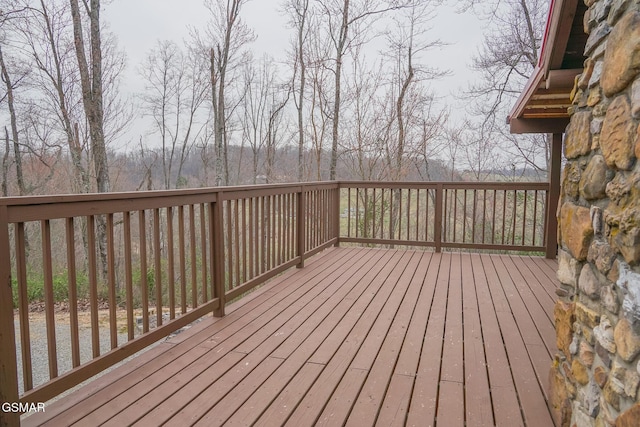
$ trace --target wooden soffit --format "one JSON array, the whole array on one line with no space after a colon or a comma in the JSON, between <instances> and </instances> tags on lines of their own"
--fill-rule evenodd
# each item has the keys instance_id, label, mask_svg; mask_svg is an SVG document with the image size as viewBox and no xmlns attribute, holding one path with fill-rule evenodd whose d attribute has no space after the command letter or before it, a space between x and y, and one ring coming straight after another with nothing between
<instances>
[{"instance_id":1,"label":"wooden soffit","mask_svg":"<svg viewBox=\"0 0 640 427\"><path fill-rule=\"evenodd\" d=\"M569 121L568 109L571 105L571 94L576 76L582 73L584 60L583 54L587 36L584 32L583 21L584 14L587 9L582 0L552 0L551 3L539 61L507 119L511 133L563 133Z\"/></svg>"}]
</instances>

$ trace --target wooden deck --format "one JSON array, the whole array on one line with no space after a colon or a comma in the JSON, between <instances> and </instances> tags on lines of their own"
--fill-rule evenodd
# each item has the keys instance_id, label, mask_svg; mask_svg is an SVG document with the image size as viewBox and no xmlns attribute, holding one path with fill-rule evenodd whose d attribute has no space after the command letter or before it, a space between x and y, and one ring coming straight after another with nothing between
<instances>
[{"instance_id":1,"label":"wooden deck","mask_svg":"<svg viewBox=\"0 0 640 427\"><path fill-rule=\"evenodd\" d=\"M205 320L46 408L46 412L25 418L23 425L168 425L309 426L313 425L392 426L553 426L546 402L547 376L555 346L553 318L556 262L541 258L524 256L435 253L418 251L351 248L333 248L309 260L305 268L288 272L228 308L226 317Z\"/></svg>"}]
</instances>

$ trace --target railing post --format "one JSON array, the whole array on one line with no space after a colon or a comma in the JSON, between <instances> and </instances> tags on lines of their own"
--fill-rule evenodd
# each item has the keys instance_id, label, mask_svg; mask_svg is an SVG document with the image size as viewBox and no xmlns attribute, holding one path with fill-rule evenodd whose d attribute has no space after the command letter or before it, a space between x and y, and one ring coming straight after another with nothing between
<instances>
[{"instance_id":1,"label":"railing post","mask_svg":"<svg viewBox=\"0 0 640 427\"><path fill-rule=\"evenodd\" d=\"M215 317L223 317L225 314L225 273L224 268L225 264L224 259L225 255L224 246L223 219L222 204L223 206L223 191L216 192L216 201L211 204L211 210L210 219L211 223L210 228L212 236L211 241L212 262L214 287L213 288L214 293L213 298L218 298L220 302L219 306L213 313Z\"/></svg>"},{"instance_id":2,"label":"railing post","mask_svg":"<svg viewBox=\"0 0 640 427\"><path fill-rule=\"evenodd\" d=\"M9 235L8 212L7 206L0 206L0 403L19 403L17 367L15 336L13 313L13 304L11 274L11 259ZM5 412L0 409L0 426L15 426L20 424L20 414L16 412Z\"/></svg>"},{"instance_id":3,"label":"railing post","mask_svg":"<svg viewBox=\"0 0 640 427\"><path fill-rule=\"evenodd\" d=\"M297 216L296 220L297 224L297 257L300 259L296 267L299 268L304 268L304 263L306 227L306 204L304 186L301 186L300 190L297 194Z\"/></svg>"},{"instance_id":4,"label":"railing post","mask_svg":"<svg viewBox=\"0 0 640 427\"><path fill-rule=\"evenodd\" d=\"M443 211L443 184L439 182L436 186L435 207L435 217L434 234L435 252L440 253L442 249L442 233Z\"/></svg>"},{"instance_id":5,"label":"railing post","mask_svg":"<svg viewBox=\"0 0 640 427\"><path fill-rule=\"evenodd\" d=\"M336 239L335 247L338 247L340 243L340 209L341 191L340 184L338 181L336 184L334 200L333 219L333 235Z\"/></svg>"},{"instance_id":6,"label":"railing post","mask_svg":"<svg viewBox=\"0 0 640 427\"><path fill-rule=\"evenodd\" d=\"M557 210L560 194L560 174L561 164L562 142L562 134L558 133L552 135L551 158L549 176L549 188L547 194L547 208L545 226L545 234L546 258L555 259L557 255L557 229L558 225L557 216Z\"/></svg>"}]
</instances>

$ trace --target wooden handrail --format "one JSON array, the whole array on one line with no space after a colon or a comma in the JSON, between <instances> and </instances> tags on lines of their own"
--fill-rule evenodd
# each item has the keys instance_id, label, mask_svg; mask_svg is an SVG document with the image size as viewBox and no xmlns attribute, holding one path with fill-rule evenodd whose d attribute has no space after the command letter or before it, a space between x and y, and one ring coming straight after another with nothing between
<instances>
[{"instance_id":1,"label":"wooden handrail","mask_svg":"<svg viewBox=\"0 0 640 427\"><path fill-rule=\"evenodd\" d=\"M81 382L205 314L224 316L226 303L292 266L303 267L306 258L332 245L350 242L366 244L429 246L438 252L445 248L539 251L545 249L546 239L538 232L547 228L545 223L549 183L391 182L333 181L321 182L141 192L0 198L0 398L6 402L42 402ZM78 316L74 307L70 314L72 354L63 356L73 361L73 370L59 373L52 369L52 379L44 384L32 384L27 291L29 275L37 275L40 270L44 278L51 367L55 369L57 348L53 342L55 328L53 312L54 276L68 279L70 304L77 305L80 274L89 283L93 360L80 365ZM107 285L110 351L103 353L99 346L98 298L100 282ZM25 370L23 384L25 391L19 395L12 286L18 286L21 356ZM115 304L124 304L126 312L126 342L117 336ZM17 419L13 414L1 413L0 425L15 424ZM134 319L136 298L142 308L141 319ZM142 332L130 330L140 321ZM150 316L149 305L156 304L156 312ZM105 242L100 242L100 226L104 230ZM37 243L27 245L27 237Z\"/></svg>"}]
</instances>

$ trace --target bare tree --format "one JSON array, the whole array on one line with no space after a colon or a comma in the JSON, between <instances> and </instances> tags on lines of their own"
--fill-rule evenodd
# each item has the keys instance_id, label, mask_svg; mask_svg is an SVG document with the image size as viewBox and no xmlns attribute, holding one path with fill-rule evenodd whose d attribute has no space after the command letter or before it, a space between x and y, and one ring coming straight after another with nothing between
<instances>
[{"instance_id":1,"label":"bare tree","mask_svg":"<svg viewBox=\"0 0 640 427\"><path fill-rule=\"evenodd\" d=\"M389 12L403 8L412 1L352 0L318 0L319 7L324 17L326 28L329 34L334 52L332 59L333 64L334 82L332 125L332 140L329 179L335 180L338 155L339 136L342 96L342 71L344 60L349 48L353 47L355 44L364 42L367 37L367 29L371 28L375 20Z\"/></svg>"},{"instance_id":2,"label":"bare tree","mask_svg":"<svg viewBox=\"0 0 640 427\"><path fill-rule=\"evenodd\" d=\"M81 83L83 105L88 126L96 177L97 192L110 192L110 182L104 128L102 51L100 32L100 0L83 0L84 9L90 22L89 44L90 55L87 59L85 35L83 31L82 20L78 0L70 0L72 23L73 23L74 43ZM107 278L106 223L104 217L100 216L96 220L97 225L98 247L102 278Z\"/></svg>"},{"instance_id":3,"label":"bare tree","mask_svg":"<svg viewBox=\"0 0 640 427\"><path fill-rule=\"evenodd\" d=\"M212 19L203 38L196 31L195 36L197 44L203 47L210 46L205 50L209 53L210 65L210 77L213 112L215 149L216 153L216 185L227 185L229 181L229 174L227 146L226 109L228 104L227 93L227 87L230 81L229 75L246 56L243 47L255 38L253 33L244 23L240 16L241 9L250 0L230 0L225 2L206 0L205 4L210 12Z\"/></svg>"},{"instance_id":4,"label":"bare tree","mask_svg":"<svg viewBox=\"0 0 640 427\"><path fill-rule=\"evenodd\" d=\"M154 125L154 132L159 134L161 143L162 155L163 184L165 189L179 186L184 183L182 169L187 156L195 141L206 125L205 121L201 119L204 113L200 111L208 94L208 82L206 78L206 68L202 62L202 57L192 51L185 54L174 42L163 41L150 51L140 71L146 84L145 91L141 97L145 114L152 118ZM177 166L177 173L173 170Z\"/></svg>"},{"instance_id":5,"label":"bare tree","mask_svg":"<svg viewBox=\"0 0 640 427\"><path fill-rule=\"evenodd\" d=\"M307 72L307 54L305 49L309 35L310 4L309 0L289 0L285 7L290 17L290 25L296 30L296 38L294 44L294 67L293 80L297 93L297 97L294 96L295 104L297 112L298 130L298 181L303 181L304 177L305 124L304 121L304 107Z\"/></svg>"},{"instance_id":6,"label":"bare tree","mask_svg":"<svg viewBox=\"0 0 640 427\"><path fill-rule=\"evenodd\" d=\"M16 172L19 195L22 196L26 194L25 182L22 164L22 157L20 147L16 112L15 108L14 85L8 72L2 49L0 45L0 68L2 80L5 83L7 103L9 112L14 154L14 159L16 167Z\"/></svg>"},{"instance_id":7,"label":"bare tree","mask_svg":"<svg viewBox=\"0 0 640 427\"><path fill-rule=\"evenodd\" d=\"M82 90L82 96L85 113L88 125L96 176L97 192L110 192L110 186L107 153L106 149L104 129L102 48L101 44L100 11L100 0L83 0L83 5L90 25L89 42L85 40L86 36L83 31L83 20L79 6L78 0L70 0L71 12L74 34L74 42ZM90 53L88 58L86 54L87 43Z\"/></svg>"},{"instance_id":8,"label":"bare tree","mask_svg":"<svg viewBox=\"0 0 640 427\"><path fill-rule=\"evenodd\" d=\"M460 5L464 11L470 8L489 22L489 29L478 53L473 59L473 66L479 73L481 77L466 93L466 98L474 100L471 113L479 119L466 124L474 127L476 133L496 141L502 141L501 153L511 155L505 162L516 162L530 167L542 173L548 170L549 149L547 137L524 135L510 135L504 123L509 110L537 63L549 1L545 0L530 0L483 2L475 0L467 0Z\"/></svg>"},{"instance_id":9,"label":"bare tree","mask_svg":"<svg viewBox=\"0 0 640 427\"><path fill-rule=\"evenodd\" d=\"M9 130L5 127L5 143L4 152L2 158L2 184L1 189L3 198L9 196L8 183L9 163L10 145Z\"/></svg>"}]
</instances>

